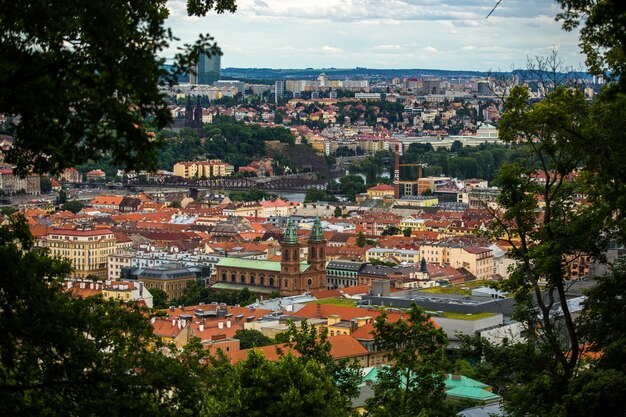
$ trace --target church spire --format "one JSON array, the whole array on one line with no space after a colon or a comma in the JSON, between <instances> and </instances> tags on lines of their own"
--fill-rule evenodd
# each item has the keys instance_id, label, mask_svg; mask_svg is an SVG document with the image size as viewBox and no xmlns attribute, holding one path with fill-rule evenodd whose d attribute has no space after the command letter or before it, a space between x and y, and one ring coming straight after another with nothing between
<instances>
[{"instance_id":1,"label":"church spire","mask_svg":"<svg viewBox=\"0 0 626 417\"><path fill-rule=\"evenodd\" d=\"M319 217L316 217L313 225L311 234L309 240L309 242L314 243L321 243L325 241L325 240Z\"/></svg>"},{"instance_id":2,"label":"church spire","mask_svg":"<svg viewBox=\"0 0 626 417\"><path fill-rule=\"evenodd\" d=\"M289 218L285 232L283 240L283 244L286 245L295 245L299 244L299 242L294 221L290 218Z\"/></svg>"}]
</instances>

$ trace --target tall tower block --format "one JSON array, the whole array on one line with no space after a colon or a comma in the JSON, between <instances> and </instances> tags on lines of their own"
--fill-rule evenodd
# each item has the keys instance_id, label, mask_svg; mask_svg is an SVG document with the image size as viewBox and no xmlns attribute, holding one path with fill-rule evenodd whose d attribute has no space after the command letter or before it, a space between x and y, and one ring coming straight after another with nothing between
<instances>
[{"instance_id":1,"label":"tall tower block","mask_svg":"<svg viewBox=\"0 0 626 417\"><path fill-rule=\"evenodd\" d=\"M393 179L394 189L394 198L399 199L400 197L400 173L399 150L399 144L396 144L395 151L394 175Z\"/></svg>"}]
</instances>

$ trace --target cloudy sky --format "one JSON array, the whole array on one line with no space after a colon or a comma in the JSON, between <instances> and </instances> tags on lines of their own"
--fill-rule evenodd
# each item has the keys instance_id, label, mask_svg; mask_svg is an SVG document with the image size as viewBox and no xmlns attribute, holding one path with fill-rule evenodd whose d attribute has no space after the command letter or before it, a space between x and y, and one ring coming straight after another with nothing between
<instances>
[{"instance_id":1,"label":"cloudy sky","mask_svg":"<svg viewBox=\"0 0 626 417\"><path fill-rule=\"evenodd\" d=\"M547 55L552 48L558 47L562 61L577 68L583 61L577 45L577 33L565 33L553 19L559 9L552 0L503 0L491 16L485 19L497 0L237 0L237 13L219 15L211 14L203 18L186 17L185 0L169 0L170 17L167 22L181 42L191 43L202 33L210 33L223 50L222 67L319 68L337 67L462 69L469 70L506 70L524 67L528 56ZM166 57L172 57L175 51L169 50Z\"/></svg>"}]
</instances>

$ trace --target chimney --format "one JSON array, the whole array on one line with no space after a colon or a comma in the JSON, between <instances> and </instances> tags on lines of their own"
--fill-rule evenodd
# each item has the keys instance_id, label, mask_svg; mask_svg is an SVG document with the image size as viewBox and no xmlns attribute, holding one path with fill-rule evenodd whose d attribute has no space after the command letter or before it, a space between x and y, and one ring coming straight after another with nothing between
<instances>
[{"instance_id":1,"label":"chimney","mask_svg":"<svg viewBox=\"0 0 626 417\"><path fill-rule=\"evenodd\" d=\"M156 322L156 317L152 317L150 321L152 325L153 324Z\"/></svg>"},{"instance_id":2,"label":"chimney","mask_svg":"<svg viewBox=\"0 0 626 417\"><path fill-rule=\"evenodd\" d=\"M226 326L227 328L231 328L231 321L229 320L226 321Z\"/></svg>"},{"instance_id":3,"label":"chimney","mask_svg":"<svg viewBox=\"0 0 626 417\"><path fill-rule=\"evenodd\" d=\"M399 165L400 167L399 158L399 146L400 145L396 144L395 151L394 176L393 182L394 186L394 198L399 199L400 197L400 180Z\"/></svg>"},{"instance_id":4,"label":"chimney","mask_svg":"<svg viewBox=\"0 0 626 417\"><path fill-rule=\"evenodd\" d=\"M172 325L173 327L176 326L176 320L174 317L172 320Z\"/></svg>"},{"instance_id":5,"label":"chimney","mask_svg":"<svg viewBox=\"0 0 626 417\"><path fill-rule=\"evenodd\" d=\"M218 329L220 329L220 330L224 328L224 323L222 322L218 322Z\"/></svg>"},{"instance_id":6,"label":"chimney","mask_svg":"<svg viewBox=\"0 0 626 417\"><path fill-rule=\"evenodd\" d=\"M181 320L177 320L177 325L179 329L182 329L182 324Z\"/></svg>"},{"instance_id":7,"label":"chimney","mask_svg":"<svg viewBox=\"0 0 626 417\"><path fill-rule=\"evenodd\" d=\"M199 327L199 331L202 332L204 331L204 324L200 324Z\"/></svg>"},{"instance_id":8,"label":"chimney","mask_svg":"<svg viewBox=\"0 0 626 417\"><path fill-rule=\"evenodd\" d=\"M72 287L72 281L68 280L66 281L67 285L67 289L71 289Z\"/></svg>"}]
</instances>

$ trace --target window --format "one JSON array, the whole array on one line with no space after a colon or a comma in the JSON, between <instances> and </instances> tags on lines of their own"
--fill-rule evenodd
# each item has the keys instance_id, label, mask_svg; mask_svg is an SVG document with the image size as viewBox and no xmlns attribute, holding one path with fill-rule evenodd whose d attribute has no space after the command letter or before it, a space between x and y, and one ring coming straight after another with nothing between
<instances>
[{"instance_id":1,"label":"window","mask_svg":"<svg viewBox=\"0 0 626 417\"><path fill-rule=\"evenodd\" d=\"M236 275L237 274L233 273L231 275L231 282L235 283L236 281Z\"/></svg>"}]
</instances>

